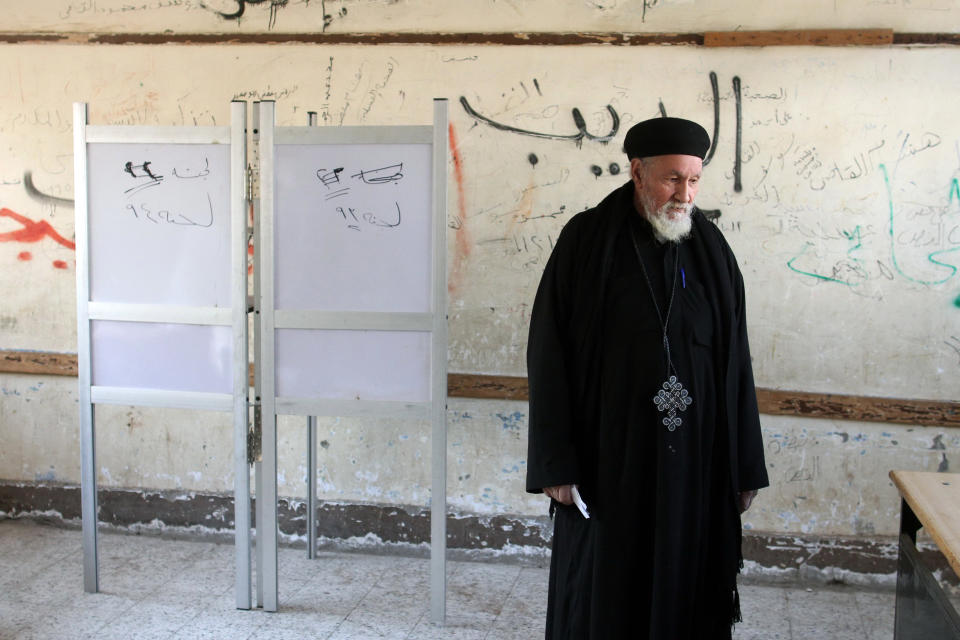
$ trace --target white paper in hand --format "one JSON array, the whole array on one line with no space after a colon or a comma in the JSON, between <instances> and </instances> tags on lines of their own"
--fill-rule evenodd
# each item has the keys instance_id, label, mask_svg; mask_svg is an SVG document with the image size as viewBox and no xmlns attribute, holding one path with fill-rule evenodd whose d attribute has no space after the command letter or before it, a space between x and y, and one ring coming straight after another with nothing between
<instances>
[{"instance_id":1,"label":"white paper in hand","mask_svg":"<svg viewBox=\"0 0 960 640\"><path fill-rule=\"evenodd\" d=\"M590 517L586 503L583 500L580 494L578 489L578 485L573 485L571 493L574 502L582 514L584 518L589 519Z\"/></svg>"}]
</instances>

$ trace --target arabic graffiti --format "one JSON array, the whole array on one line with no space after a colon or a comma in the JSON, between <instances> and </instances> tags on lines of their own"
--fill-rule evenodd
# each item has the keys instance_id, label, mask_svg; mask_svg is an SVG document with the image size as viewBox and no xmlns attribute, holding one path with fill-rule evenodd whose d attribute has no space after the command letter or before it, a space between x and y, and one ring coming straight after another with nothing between
<instances>
[{"instance_id":1,"label":"arabic graffiti","mask_svg":"<svg viewBox=\"0 0 960 640\"><path fill-rule=\"evenodd\" d=\"M59 197L43 193L34 185L31 171L24 171L23 184L25 190L30 197L42 203L56 205L70 206L72 207L74 203L72 199Z\"/></svg>"},{"instance_id":2,"label":"arabic graffiti","mask_svg":"<svg viewBox=\"0 0 960 640\"><path fill-rule=\"evenodd\" d=\"M572 108L571 113L574 125L577 129L576 133L560 134L521 128L503 123L481 114L472 107L466 97L461 96L459 100L466 113L477 121L501 131L545 139L574 141L579 147L585 139L607 144L620 132L620 116L611 104L606 107L612 122L610 131L602 135L591 134L587 129L585 120L579 108ZM739 76L733 76L732 83L736 111L735 122L735 149L733 174L734 192L742 192L742 175L743 153L742 146L743 122L741 80ZM719 83L717 73L713 71L709 72L713 109L713 132L709 148L702 165L707 166L714 157L717 149L720 126L720 104ZM597 178L603 175L603 168L593 163L588 169ZM621 169L619 164L611 163L608 168L609 175L614 176L618 175ZM658 103L658 109L661 116L667 116L667 109L661 99ZM527 157L531 165L536 166L539 159L532 153ZM776 98L776 95L751 95L755 98ZM537 83L538 94L543 95Z\"/></svg>"},{"instance_id":3,"label":"arabic graffiti","mask_svg":"<svg viewBox=\"0 0 960 640\"><path fill-rule=\"evenodd\" d=\"M354 187L370 186L375 187L399 183L404 177L403 163L399 162L377 168L369 169L361 168L348 175L351 182L340 179L346 167L322 168L316 169L316 177L325 189L324 200L329 201L341 198L349 198ZM394 200L390 211L384 214L379 214L372 211L362 211L360 207L346 205L336 206L334 210L343 220L347 228L356 231L361 231L361 224L387 229L398 227L402 221L402 214L399 202Z\"/></svg>"},{"instance_id":4,"label":"arabic graffiti","mask_svg":"<svg viewBox=\"0 0 960 640\"><path fill-rule=\"evenodd\" d=\"M735 97L736 121L735 156L733 174L734 172L734 191L738 193L742 191L741 171L742 169L742 110L741 87L740 77L736 76L732 80Z\"/></svg>"},{"instance_id":5,"label":"arabic graffiti","mask_svg":"<svg viewBox=\"0 0 960 640\"><path fill-rule=\"evenodd\" d=\"M175 184L170 187L176 189L179 197L188 196L189 204L179 201L177 205L157 204L157 198L151 199L141 195L136 200L126 204L125 208L135 219L156 224L162 223L184 227L209 228L213 226L215 215L213 200L209 192L203 189L202 180L210 175L209 158L204 157L197 167L170 167L170 176L176 181L202 181L189 190ZM162 186L167 178L149 159L138 163L127 161L123 164L121 172L126 178L121 187L126 198L130 200L142 192Z\"/></svg>"},{"instance_id":6,"label":"arabic graffiti","mask_svg":"<svg viewBox=\"0 0 960 640\"><path fill-rule=\"evenodd\" d=\"M469 116L494 128L500 130L544 139L565 140L575 141L579 146L584 139L606 143L613 139L618 133L620 124L620 117L614 108L609 103L606 107L612 122L610 132L603 135L594 135L587 131L585 121L579 109L574 107L571 112L574 124L578 131L574 134L556 134L519 128L504 124L496 121L477 112L469 103L465 96L461 96L459 100L465 111Z\"/></svg>"},{"instance_id":7,"label":"arabic graffiti","mask_svg":"<svg viewBox=\"0 0 960 640\"><path fill-rule=\"evenodd\" d=\"M913 224L907 229L903 229L901 208L905 206L894 199L893 182L886 164L880 163L877 167L883 179L887 200L887 221L883 231L874 229L872 225L857 225L851 230L840 229L839 234L831 234L820 228L804 227L794 220L788 228L820 241L806 240L798 252L787 263L787 267L794 272L821 282L829 282L843 285L860 294L880 297L874 292L857 289L869 281L881 278L888 281L895 280L898 276L912 283L925 286L935 286L945 284L955 277L960 269L955 262L947 261L946 256L960 252L960 216L950 214L960 206L960 183L957 178L952 179L946 190L946 198L938 203L927 204L911 202ZM838 241L845 245L844 255L825 270L814 265L804 266L812 261L817 262L816 250L831 253L823 244ZM872 260L865 257L870 248L883 251L880 259ZM919 251L923 259L912 258L904 254L905 250ZM877 244L882 241L886 245L881 249Z\"/></svg>"},{"instance_id":8,"label":"arabic graffiti","mask_svg":"<svg viewBox=\"0 0 960 640\"><path fill-rule=\"evenodd\" d=\"M949 336L949 339L944 341L944 345L945 344L956 352L957 356L960 357L960 337L954 336ZM960 298L959 296L955 304L958 307L960 307ZM960 362L957 363L960 365Z\"/></svg>"},{"instance_id":9,"label":"arabic graffiti","mask_svg":"<svg viewBox=\"0 0 960 640\"><path fill-rule=\"evenodd\" d=\"M71 250L75 250L75 243L65 238L60 234L46 221L34 221L7 208L1 208L0 213L0 218L8 218L20 224L21 228L12 231L0 233L0 242L35 243L39 242L45 238L49 238L61 245ZM28 261L32 259L32 253L28 251L20 251L17 258L22 261ZM67 269L67 262L59 259L52 262L54 267L60 269Z\"/></svg>"},{"instance_id":10,"label":"arabic graffiti","mask_svg":"<svg viewBox=\"0 0 960 640\"><path fill-rule=\"evenodd\" d=\"M732 82L735 104L735 149L733 177L734 181L734 192L742 192L741 170L742 162L742 104L741 81L739 76L733 76ZM702 162L704 167L710 164L716 151L718 143L720 126L720 101L718 75L712 70L709 74L713 107L713 130L710 147ZM661 115L666 116L666 111L662 101L659 106Z\"/></svg>"},{"instance_id":11,"label":"arabic graffiti","mask_svg":"<svg viewBox=\"0 0 960 640\"><path fill-rule=\"evenodd\" d=\"M858 224L852 231L841 231L850 243L844 258L833 265L829 275L812 271L805 270L796 264L817 246L812 242L806 241L799 253L787 262L788 268L796 273L811 277L817 280L837 283L852 287L856 287L868 278L867 272L863 260L858 254L863 247L861 235L861 228Z\"/></svg>"},{"instance_id":12,"label":"arabic graffiti","mask_svg":"<svg viewBox=\"0 0 960 640\"><path fill-rule=\"evenodd\" d=\"M945 242L954 246L932 252L927 255L927 261L935 266L943 276L939 278L931 278L915 277L905 272L897 253L898 228L895 224L895 206L890 178L885 163L879 166L883 176L888 199L889 219L890 255L894 267L901 276L914 283L925 285L937 285L945 283L957 274L958 267L952 264L940 261L940 257L960 250L960 221L956 222L951 228L947 229L941 224L939 229L941 244ZM960 202L960 184L955 177L950 184L948 196L948 207L956 201ZM942 269L948 270L949 274L943 274Z\"/></svg>"},{"instance_id":13,"label":"arabic graffiti","mask_svg":"<svg viewBox=\"0 0 960 640\"><path fill-rule=\"evenodd\" d=\"M272 29L275 26L278 10L286 6L289 0L233 0L236 4L236 10L232 12L219 11L215 11L220 17L226 20L235 20L239 21L245 14L247 4L254 5L259 5L268 3L269 15L268 28ZM325 17L325 27L326 25L326 15Z\"/></svg>"}]
</instances>

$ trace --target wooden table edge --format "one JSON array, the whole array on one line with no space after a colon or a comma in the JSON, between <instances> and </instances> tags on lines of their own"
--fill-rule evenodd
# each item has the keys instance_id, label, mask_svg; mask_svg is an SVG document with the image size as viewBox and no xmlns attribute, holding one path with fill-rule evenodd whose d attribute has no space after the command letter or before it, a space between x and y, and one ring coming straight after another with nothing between
<instances>
[{"instance_id":1,"label":"wooden table edge","mask_svg":"<svg viewBox=\"0 0 960 640\"><path fill-rule=\"evenodd\" d=\"M918 501L917 497L911 491L910 480L909 476L915 474L923 474L938 475L950 478L960 486L960 474L952 473L926 472L898 470L891 470L888 475L896 486L901 497L905 500L946 559L956 574L960 576L960 540L956 540L956 547L948 543L940 529L936 526L937 520L929 505L923 501ZM957 509L960 510L960 504L956 504Z\"/></svg>"}]
</instances>

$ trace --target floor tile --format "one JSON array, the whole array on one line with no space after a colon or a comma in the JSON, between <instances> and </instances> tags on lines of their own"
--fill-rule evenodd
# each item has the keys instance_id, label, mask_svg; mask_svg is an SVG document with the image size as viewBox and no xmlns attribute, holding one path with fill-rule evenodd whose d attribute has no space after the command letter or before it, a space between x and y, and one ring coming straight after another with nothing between
<instances>
[{"instance_id":1,"label":"floor tile","mask_svg":"<svg viewBox=\"0 0 960 640\"><path fill-rule=\"evenodd\" d=\"M379 638L402 640L536 640L544 636L548 573L545 568L520 567L502 563L452 562L447 563L446 625L435 627L430 620L430 566L428 558L324 552L310 561L302 549L279 549L279 613L236 610L233 545L165 539L149 536L105 534L101 536L100 593L83 592L81 532L0 519L0 640L83 638L113 640L141 638L169 640L223 638L242 640L371 640ZM806 588L794 583L764 583L754 578L740 588L744 621L736 626L734 640L891 640L895 600L893 592L851 587Z\"/></svg>"},{"instance_id":2,"label":"floor tile","mask_svg":"<svg viewBox=\"0 0 960 640\"><path fill-rule=\"evenodd\" d=\"M868 640L861 619L854 592L847 588L815 589L787 590L787 612L790 617L790 632L793 640L822 640L827 629L831 640Z\"/></svg>"}]
</instances>

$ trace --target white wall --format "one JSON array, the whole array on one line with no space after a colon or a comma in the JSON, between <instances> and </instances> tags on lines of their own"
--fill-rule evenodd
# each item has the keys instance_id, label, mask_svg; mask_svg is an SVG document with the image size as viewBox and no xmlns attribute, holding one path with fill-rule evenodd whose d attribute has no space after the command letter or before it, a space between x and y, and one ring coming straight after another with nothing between
<instances>
[{"instance_id":1,"label":"white wall","mask_svg":"<svg viewBox=\"0 0 960 640\"><path fill-rule=\"evenodd\" d=\"M329 0L298 0L249 3L239 0L57 0L27 4L6 0L2 4L18 7L7 19L10 30L89 32L198 32L249 33L266 31L312 33L324 30L333 33L358 32L614 32L689 32L747 30L846 28L892 28L905 32L957 32L957 0L822 0L758 3L747 0Z\"/></svg>"},{"instance_id":2,"label":"white wall","mask_svg":"<svg viewBox=\"0 0 960 640\"><path fill-rule=\"evenodd\" d=\"M688 47L181 45L147 46L0 44L0 210L27 217L27 224L0 214L0 348L75 352L74 252L50 236L30 243L30 233L73 237L72 207L28 194L24 174L45 194L72 199L71 102L88 101L93 124L228 124L230 99L276 98L280 124L304 124L307 110L318 111L320 124L427 124L434 96L450 98L452 143L449 211L450 371L522 376L529 305L550 244L566 220L622 182L622 135L631 124L660 112L697 119L713 132L712 71L719 86L719 144L705 175L699 204L722 212L719 222L740 260L746 278L751 339L758 385L788 390L955 401L960 371L960 168L954 75L960 51L950 48L796 48L716 50ZM762 494L747 523L756 530L832 534L891 534L896 530L898 499L885 475L890 468L950 469L960 430L762 416L773 487ZM174 488L200 492L232 490L228 416L184 411L98 407L98 481L108 487ZM429 500L428 426L391 421L340 420L320 423L320 498L425 505ZM527 406L517 402L450 400L450 505L467 513L541 514L545 502L523 493ZM0 378L0 479L79 482L75 379L3 374ZM432 29L558 28L554 11L534 12L536 3L476 3L477 13L434 15L416 3L343 3L348 12L330 25L349 31L418 29L418 10ZM231 28L199 8L110 14L108 2L61 3L60 13L28 16L23 28L97 30L198 27L201 31ZM570 3L589 29L614 29L613 16L633 15L632 29L668 30L655 16L676 16L670 31L721 28L748 3L729 3L729 13L696 12L700 3L649 3L647 22L636 22L637 3ZM942 31L957 3L870 5L875 26ZM304 495L303 420L284 419L280 429L280 493ZM819 23L797 8L778 17L758 15L743 28L855 24L852 17L835 12ZM276 29L304 30L314 5L293 4L277 11ZM735 76L742 82L742 191L734 190L736 111ZM608 134L614 126L608 104L621 120L612 141L578 140L571 109L580 109L590 135ZM468 115L459 98L488 119L548 137L499 130ZM263 30L263 10L251 4L240 28Z\"/></svg>"}]
</instances>

